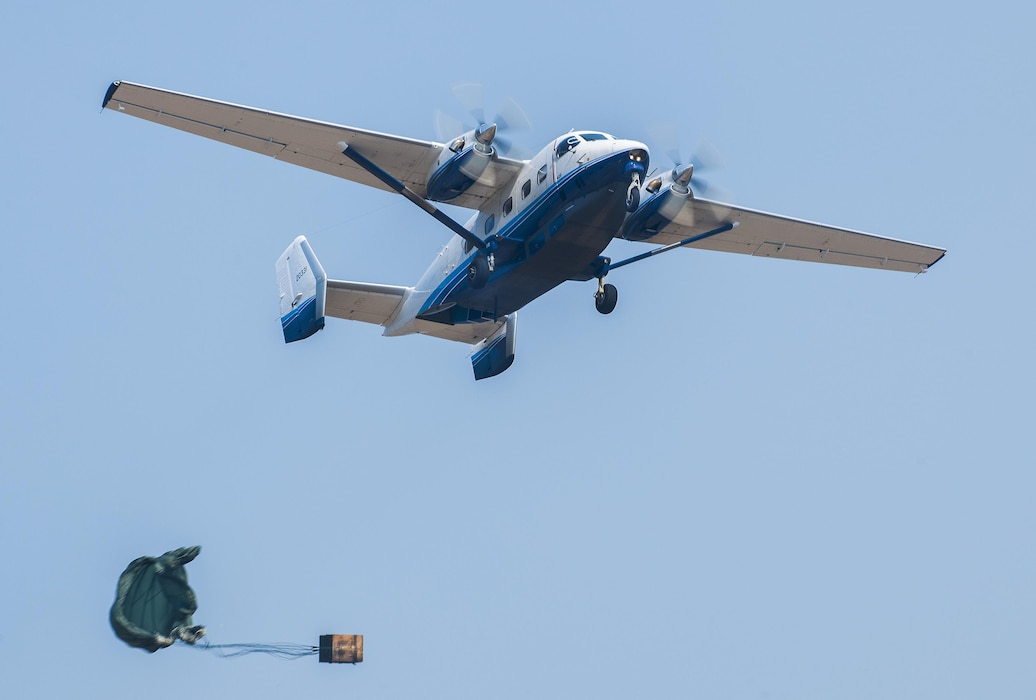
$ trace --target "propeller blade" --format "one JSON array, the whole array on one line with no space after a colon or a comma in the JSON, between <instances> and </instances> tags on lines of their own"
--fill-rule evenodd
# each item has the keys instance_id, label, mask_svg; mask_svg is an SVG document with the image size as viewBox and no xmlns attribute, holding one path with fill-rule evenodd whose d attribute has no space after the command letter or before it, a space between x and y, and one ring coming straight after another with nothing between
<instances>
[{"instance_id":1,"label":"propeller blade","mask_svg":"<svg viewBox=\"0 0 1036 700\"><path fill-rule=\"evenodd\" d=\"M530 128L531 123L525 112L517 102L511 98L507 98L499 110L497 117L496 122L501 130L517 130Z\"/></svg>"},{"instance_id":2,"label":"propeller blade","mask_svg":"<svg viewBox=\"0 0 1036 700\"><path fill-rule=\"evenodd\" d=\"M657 149L666 155L669 160L675 167L687 162L682 158L679 145L678 129L675 123L669 122L652 125L648 128L648 132Z\"/></svg>"},{"instance_id":3,"label":"propeller blade","mask_svg":"<svg viewBox=\"0 0 1036 700\"><path fill-rule=\"evenodd\" d=\"M483 89L481 83L471 82L454 84L453 89L454 95L479 125L485 123L484 98Z\"/></svg>"},{"instance_id":4,"label":"propeller blade","mask_svg":"<svg viewBox=\"0 0 1036 700\"><path fill-rule=\"evenodd\" d=\"M435 132L439 141L443 143L448 143L462 134L472 129L460 120L448 114L441 110L437 109L434 115L434 124Z\"/></svg>"},{"instance_id":5,"label":"propeller blade","mask_svg":"<svg viewBox=\"0 0 1036 700\"><path fill-rule=\"evenodd\" d=\"M486 139L480 138L481 133L487 134L491 126L495 128L495 135L487 139L498 153L506 155L514 148L512 139L503 137L503 132L529 128L531 123L525 112L515 100L508 98L504 101L492 123L486 121L484 105L484 93L482 85L476 82L456 83L452 88L455 97L477 122L474 127L439 110L435 111L435 131L440 142L449 143L461 134L476 130L476 140L487 146Z\"/></svg>"},{"instance_id":6,"label":"propeller blade","mask_svg":"<svg viewBox=\"0 0 1036 700\"><path fill-rule=\"evenodd\" d=\"M673 123L662 123L649 128L649 132L654 142L666 155L674 165L671 177L675 188L690 186L695 195L703 195L707 192L717 198L723 197L730 202L730 194L699 175L722 168L723 160L717 147L710 141L702 140L690 158L685 158L680 150L678 130ZM693 176L688 177L688 166L693 167Z\"/></svg>"},{"instance_id":7,"label":"propeller blade","mask_svg":"<svg viewBox=\"0 0 1036 700\"><path fill-rule=\"evenodd\" d=\"M732 192L720 186L714 184L710 184L707 189L707 194L702 193L703 197L717 203L730 204L734 204L734 196ZM725 207L722 211L728 211Z\"/></svg>"},{"instance_id":8,"label":"propeller blade","mask_svg":"<svg viewBox=\"0 0 1036 700\"><path fill-rule=\"evenodd\" d=\"M723 167L724 163L717 147L710 141L704 140L699 143L698 147L692 155L692 161L699 169L708 170L717 169Z\"/></svg>"}]
</instances>

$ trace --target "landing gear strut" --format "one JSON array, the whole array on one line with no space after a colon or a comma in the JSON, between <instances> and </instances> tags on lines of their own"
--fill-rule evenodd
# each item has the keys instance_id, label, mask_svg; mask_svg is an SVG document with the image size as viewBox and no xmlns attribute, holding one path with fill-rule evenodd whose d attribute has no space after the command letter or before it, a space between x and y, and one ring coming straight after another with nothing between
<instances>
[{"instance_id":1,"label":"landing gear strut","mask_svg":"<svg viewBox=\"0 0 1036 700\"><path fill-rule=\"evenodd\" d=\"M626 210L631 213L637 210L640 204L640 190L641 182L639 173L634 172L626 194Z\"/></svg>"},{"instance_id":2,"label":"landing gear strut","mask_svg":"<svg viewBox=\"0 0 1036 700\"><path fill-rule=\"evenodd\" d=\"M602 314L609 314L615 309L618 298L617 288L613 285L604 283L604 277L599 278L599 285L598 290L595 294L595 305L598 312Z\"/></svg>"},{"instance_id":3,"label":"landing gear strut","mask_svg":"<svg viewBox=\"0 0 1036 700\"><path fill-rule=\"evenodd\" d=\"M595 295L595 304L598 312L608 314L613 311L617 303L618 295L617 290L613 285L604 283L605 276L611 271L635 262L709 238L733 229L740 224L736 221L731 221L709 231L704 232L632 257L613 264L610 259L602 257L598 259L598 265L594 270L593 275L598 277L598 289Z\"/></svg>"}]
</instances>

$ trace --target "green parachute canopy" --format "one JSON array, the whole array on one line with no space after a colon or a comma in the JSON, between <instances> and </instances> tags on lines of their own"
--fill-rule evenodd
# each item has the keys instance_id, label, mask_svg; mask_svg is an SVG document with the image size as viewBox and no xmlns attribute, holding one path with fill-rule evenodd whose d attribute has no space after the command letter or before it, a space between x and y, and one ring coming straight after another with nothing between
<instances>
[{"instance_id":1,"label":"green parachute canopy","mask_svg":"<svg viewBox=\"0 0 1036 700\"><path fill-rule=\"evenodd\" d=\"M200 553L200 547L194 546L170 551L159 557L141 557L130 563L119 579L115 601L110 611L110 621L116 635L129 645L153 652L171 645L178 639L193 645L205 635L205 627L193 625L192 616L197 610L196 596L187 583L187 574L183 567Z\"/></svg>"}]
</instances>

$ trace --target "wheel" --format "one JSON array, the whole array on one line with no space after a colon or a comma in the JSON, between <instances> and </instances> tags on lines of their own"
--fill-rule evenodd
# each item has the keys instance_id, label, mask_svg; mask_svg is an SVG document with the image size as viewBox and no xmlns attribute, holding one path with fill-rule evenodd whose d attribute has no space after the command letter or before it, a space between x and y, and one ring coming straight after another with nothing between
<instances>
[{"instance_id":1,"label":"wheel","mask_svg":"<svg viewBox=\"0 0 1036 700\"><path fill-rule=\"evenodd\" d=\"M602 292L595 294L595 305L598 312L602 314L610 314L615 308L617 303L618 295L617 288L610 284L605 284Z\"/></svg>"},{"instance_id":2,"label":"wheel","mask_svg":"<svg viewBox=\"0 0 1036 700\"><path fill-rule=\"evenodd\" d=\"M471 288L476 289L480 289L484 287L488 281L490 274L489 263L486 257L482 255L477 255L470 263L467 274L467 279Z\"/></svg>"},{"instance_id":3,"label":"wheel","mask_svg":"<svg viewBox=\"0 0 1036 700\"><path fill-rule=\"evenodd\" d=\"M626 205L627 211L632 213L639 207L640 201L640 193L639 189L635 188L630 190L627 196Z\"/></svg>"}]
</instances>

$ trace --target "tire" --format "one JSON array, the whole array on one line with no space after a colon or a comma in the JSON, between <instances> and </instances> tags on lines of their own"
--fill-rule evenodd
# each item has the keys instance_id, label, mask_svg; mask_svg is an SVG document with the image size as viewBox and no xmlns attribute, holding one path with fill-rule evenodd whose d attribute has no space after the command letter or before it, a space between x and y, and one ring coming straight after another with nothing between
<instances>
[{"instance_id":1,"label":"tire","mask_svg":"<svg viewBox=\"0 0 1036 700\"><path fill-rule=\"evenodd\" d=\"M470 287L474 289L481 289L487 284L490 274L489 264L487 258L482 255L478 255L470 262L467 274L467 279Z\"/></svg>"},{"instance_id":2,"label":"tire","mask_svg":"<svg viewBox=\"0 0 1036 700\"><path fill-rule=\"evenodd\" d=\"M602 314L610 314L615 308L617 304L618 294L616 287L610 284L605 284L603 288L603 293L595 294L595 305L598 312Z\"/></svg>"},{"instance_id":3,"label":"tire","mask_svg":"<svg viewBox=\"0 0 1036 700\"><path fill-rule=\"evenodd\" d=\"M640 190L635 188L628 194L626 202L626 210L631 213L637 210L640 204Z\"/></svg>"}]
</instances>

